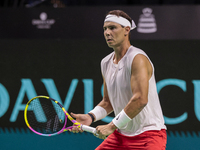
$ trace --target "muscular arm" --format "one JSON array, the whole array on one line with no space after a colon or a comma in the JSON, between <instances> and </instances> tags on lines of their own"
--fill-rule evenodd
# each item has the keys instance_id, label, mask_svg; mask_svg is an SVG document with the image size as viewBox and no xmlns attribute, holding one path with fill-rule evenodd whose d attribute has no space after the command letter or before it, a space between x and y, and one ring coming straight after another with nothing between
<instances>
[{"instance_id":1,"label":"muscular arm","mask_svg":"<svg viewBox=\"0 0 200 150\"><path fill-rule=\"evenodd\" d=\"M100 106L102 107L106 110L107 114L111 113L113 110L112 106L110 102L107 90L107 88L105 80L104 81L104 95L102 101L96 106ZM76 118L77 121L85 125L89 125L88 126L92 123L92 118L87 114L77 114L71 113L72 117ZM75 133L82 132L82 130L75 126L72 128L74 129L68 130ZM90 115L91 113L94 117L94 120L96 120L95 116L94 114L90 112ZM104 136L99 135L101 136L99 138L105 139L104 138L106 137Z\"/></svg>"},{"instance_id":2,"label":"muscular arm","mask_svg":"<svg viewBox=\"0 0 200 150\"><path fill-rule=\"evenodd\" d=\"M143 55L139 54L134 59L132 63L131 74L131 87L133 95L130 100L129 102L124 109L125 113L131 118L133 118L145 107L148 102L148 95L149 79L151 78L153 70L151 65L148 59Z\"/></svg>"},{"instance_id":3,"label":"muscular arm","mask_svg":"<svg viewBox=\"0 0 200 150\"><path fill-rule=\"evenodd\" d=\"M104 93L102 101L98 104L100 106L104 108L104 110L105 108L108 114L112 112L113 110L113 109L108 96L107 87L105 80L104 81L104 92L102 93Z\"/></svg>"},{"instance_id":4,"label":"muscular arm","mask_svg":"<svg viewBox=\"0 0 200 150\"><path fill-rule=\"evenodd\" d=\"M104 93L102 101L97 105L100 106L104 108L106 110L107 114L110 114L113 110L112 106L110 102L107 90L107 88L105 80L104 81L104 89L103 93ZM96 119L94 113L93 115L96 121Z\"/></svg>"}]
</instances>

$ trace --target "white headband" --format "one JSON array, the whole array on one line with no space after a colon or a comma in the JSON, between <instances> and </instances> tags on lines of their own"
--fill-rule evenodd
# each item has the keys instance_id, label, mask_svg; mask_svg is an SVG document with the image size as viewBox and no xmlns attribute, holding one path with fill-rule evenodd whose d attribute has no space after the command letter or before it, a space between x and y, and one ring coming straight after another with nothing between
<instances>
[{"instance_id":1,"label":"white headband","mask_svg":"<svg viewBox=\"0 0 200 150\"><path fill-rule=\"evenodd\" d=\"M118 17L119 16L108 14L110 15L107 15L104 21L105 22L114 22L119 24L125 27L128 26L131 28L132 31L136 26L133 20L132 21L132 27L130 22L131 21L129 21L125 18L120 16Z\"/></svg>"}]
</instances>

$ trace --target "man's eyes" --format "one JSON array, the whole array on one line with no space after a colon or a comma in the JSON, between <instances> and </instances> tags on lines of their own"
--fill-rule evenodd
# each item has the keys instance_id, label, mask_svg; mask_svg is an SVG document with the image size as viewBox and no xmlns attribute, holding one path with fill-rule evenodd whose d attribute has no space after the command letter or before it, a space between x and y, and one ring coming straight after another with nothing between
<instances>
[{"instance_id":1,"label":"man's eyes","mask_svg":"<svg viewBox=\"0 0 200 150\"><path fill-rule=\"evenodd\" d=\"M110 29L111 30L115 29L117 27L113 26L109 26L111 27L105 27L104 30Z\"/></svg>"},{"instance_id":2,"label":"man's eyes","mask_svg":"<svg viewBox=\"0 0 200 150\"><path fill-rule=\"evenodd\" d=\"M114 26L110 27L111 30L115 29L117 27L112 27Z\"/></svg>"}]
</instances>

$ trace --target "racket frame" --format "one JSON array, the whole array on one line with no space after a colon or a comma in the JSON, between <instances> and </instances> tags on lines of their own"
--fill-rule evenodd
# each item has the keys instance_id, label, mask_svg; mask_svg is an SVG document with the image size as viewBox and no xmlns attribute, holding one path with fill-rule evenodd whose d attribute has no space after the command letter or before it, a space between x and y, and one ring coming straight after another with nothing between
<instances>
[{"instance_id":1,"label":"racket frame","mask_svg":"<svg viewBox=\"0 0 200 150\"><path fill-rule=\"evenodd\" d=\"M69 130L69 129L73 127L71 126L66 128L67 118L76 126L84 131L90 132L91 133L96 134L96 129L92 127L85 125L83 125L75 120L75 119L71 117L64 107L57 101L47 96L37 96L33 98L27 102L24 112L24 119L26 124L31 131L39 135L44 136L52 136L57 135ZM66 120L64 125L62 129L59 131L55 133L49 134L44 134L36 131L32 128L28 122L27 115L28 107L33 100L38 98L43 98L51 100L60 106L63 111L65 114L65 120Z\"/></svg>"}]
</instances>

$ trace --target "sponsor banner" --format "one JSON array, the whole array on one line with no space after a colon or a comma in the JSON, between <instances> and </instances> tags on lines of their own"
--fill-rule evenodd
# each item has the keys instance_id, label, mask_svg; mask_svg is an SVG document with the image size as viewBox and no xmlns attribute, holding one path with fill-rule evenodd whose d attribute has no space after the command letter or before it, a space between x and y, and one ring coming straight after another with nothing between
<instances>
[{"instance_id":1,"label":"sponsor banner","mask_svg":"<svg viewBox=\"0 0 200 150\"><path fill-rule=\"evenodd\" d=\"M77 39L82 38L86 38L99 39L103 38L103 21L106 14L109 10L118 9L123 10L129 14L136 23L137 27L132 33L131 39L200 39L200 29L198 25L200 24L200 6L146 6L148 7L140 6L129 6L131 7L123 6L117 7L68 7L64 9L32 8L34 9L0 9L0 20L1 18L0 27L0 38L69 38L73 38Z\"/></svg>"},{"instance_id":2,"label":"sponsor banner","mask_svg":"<svg viewBox=\"0 0 200 150\"><path fill-rule=\"evenodd\" d=\"M40 19L33 19L32 21L32 25L34 25L38 28L36 29L50 29L53 24L55 24L55 19L47 19L47 17L48 17L46 12L42 12L40 15Z\"/></svg>"},{"instance_id":3,"label":"sponsor banner","mask_svg":"<svg viewBox=\"0 0 200 150\"><path fill-rule=\"evenodd\" d=\"M23 111L28 100L38 95L47 95L61 102L69 112L88 113L95 106L99 103L102 98L102 80L100 66L101 59L113 50L108 48L104 40L96 40L92 39L84 40L74 40L64 39L56 40L44 39L42 40L1 40L0 65L1 72L0 77L0 119L2 128L15 127L26 127L23 116ZM198 69L200 63L199 54L200 45L198 41L147 41L131 41L133 45L144 49L151 59L154 64L156 71L157 89L159 94L164 116L168 131L193 132L198 133L200 122L200 109L199 105L200 101L199 93L200 89L200 73ZM109 123L112 120L113 114L93 125Z\"/></svg>"},{"instance_id":4,"label":"sponsor banner","mask_svg":"<svg viewBox=\"0 0 200 150\"><path fill-rule=\"evenodd\" d=\"M28 142L33 141L40 143L42 139L49 142L51 147L58 146L54 144L59 142L61 137L73 139L73 144L78 144L74 141L79 138L95 140L91 148L92 149L102 142L92 136L83 134L64 134L53 137L54 143L50 142L53 138L40 137L32 132L26 127L23 116L23 111L28 100L37 95L47 95L57 100L62 102L68 112L81 113L87 113L97 105L102 98L102 80L100 68L100 63L101 59L113 50L108 48L104 40L86 39L36 39L32 40L18 39L8 39L6 40L0 40L1 45L0 58L0 126L0 138L3 143L0 147L0 149L9 149L13 146L19 149L26 149L27 145L18 144L9 145L11 139L19 139L15 142L21 143L21 140L28 139L27 144L34 148L35 145ZM157 83L157 87L164 116L167 127L168 139L167 150L182 149L187 149L192 143L192 148L199 149L200 121L200 98L199 94L200 88L200 73L198 69L200 64L199 53L200 45L198 40L131 40L132 44L144 50L150 57L155 67L155 72ZM101 124L105 124L112 120L113 114L100 121L91 125L94 127ZM75 149L84 145L82 141ZM65 147L70 149L70 145L66 143ZM41 148L37 149L42 149L45 144L41 144Z\"/></svg>"}]
</instances>

